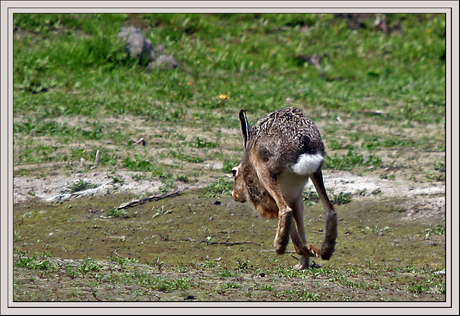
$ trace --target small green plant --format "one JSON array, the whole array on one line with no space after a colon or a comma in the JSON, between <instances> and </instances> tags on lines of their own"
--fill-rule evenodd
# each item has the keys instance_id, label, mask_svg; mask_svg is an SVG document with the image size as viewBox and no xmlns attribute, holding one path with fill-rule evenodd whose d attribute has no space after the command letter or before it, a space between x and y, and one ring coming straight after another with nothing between
<instances>
[{"instance_id":1,"label":"small green plant","mask_svg":"<svg viewBox=\"0 0 460 316\"><path fill-rule=\"evenodd\" d=\"M166 207L162 206L156 210L158 211L153 215L152 214L152 218L154 218L165 214L169 214L172 213L172 210L165 209L165 208Z\"/></svg>"},{"instance_id":2,"label":"small green plant","mask_svg":"<svg viewBox=\"0 0 460 316\"><path fill-rule=\"evenodd\" d=\"M184 175L176 175L175 179L178 181L184 182L185 183L189 182L189 180L188 176Z\"/></svg>"},{"instance_id":3,"label":"small green plant","mask_svg":"<svg viewBox=\"0 0 460 316\"><path fill-rule=\"evenodd\" d=\"M125 257L116 256L114 257L107 257L113 262L118 263L119 267L123 269L126 263L137 263L140 261L136 259L125 258Z\"/></svg>"},{"instance_id":4,"label":"small green plant","mask_svg":"<svg viewBox=\"0 0 460 316\"><path fill-rule=\"evenodd\" d=\"M123 184L124 182L123 180L116 176L113 176L112 179L113 179L113 183L116 184Z\"/></svg>"},{"instance_id":5,"label":"small green plant","mask_svg":"<svg viewBox=\"0 0 460 316\"><path fill-rule=\"evenodd\" d=\"M319 196L316 191L305 189L302 195L302 197L304 202L306 206L313 205L317 204L320 200Z\"/></svg>"},{"instance_id":6,"label":"small green plant","mask_svg":"<svg viewBox=\"0 0 460 316\"><path fill-rule=\"evenodd\" d=\"M226 283L223 285L222 286L223 289L236 289L241 288L241 285L235 283L229 282L230 283Z\"/></svg>"},{"instance_id":7,"label":"small green plant","mask_svg":"<svg viewBox=\"0 0 460 316\"><path fill-rule=\"evenodd\" d=\"M215 143L206 141L199 137L196 137L194 142L190 142L190 145L194 147L201 148L215 148L219 146L219 143Z\"/></svg>"},{"instance_id":8,"label":"small green plant","mask_svg":"<svg viewBox=\"0 0 460 316\"><path fill-rule=\"evenodd\" d=\"M126 215L126 213L125 209L119 209L115 207L115 208L110 209L108 212L108 216L118 218Z\"/></svg>"},{"instance_id":9,"label":"small green plant","mask_svg":"<svg viewBox=\"0 0 460 316\"><path fill-rule=\"evenodd\" d=\"M46 257L45 254L43 259L42 260L37 252L33 257L29 257L27 252L18 252L15 256L15 261L14 266L16 267L32 269L40 270L44 270L50 272L56 270L56 266L47 259L47 255Z\"/></svg>"},{"instance_id":10,"label":"small green plant","mask_svg":"<svg viewBox=\"0 0 460 316\"><path fill-rule=\"evenodd\" d=\"M123 160L123 166L128 169L132 171L136 171L149 172L156 171L157 169L156 165L152 163L149 161L141 159L140 157L136 155L134 160L128 157Z\"/></svg>"},{"instance_id":11,"label":"small green plant","mask_svg":"<svg viewBox=\"0 0 460 316\"><path fill-rule=\"evenodd\" d=\"M88 258L84 258L82 263L81 264L78 268L78 269L81 273L85 275L89 273L90 272L99 272L102 267L101 265L97 264L95 260L90 257L86 257Z\"/></svg>"},{"instance_id":12,"label":"small green plant","mask_svg":"<svg viewBox=\"0 0 460 316\"><path fill-rule=\"evenodd\" d=\"M78 275L78 273L75 268L68 265L65 266L61 265L60 267L65 270L67 276L71 278L72 279L76 278Z\"/></svg>"},{"instance_id":13,"label":"small green plant","mask_svg":"<svg viewBox=\"0 0 460 316\"><path fill-rule=\"evenodd\" d=\"M162 270L165 265L165 263L161 261L159 256L157 256L156 259L151 262L147 262L148 265L157 267L160 273L162 272Z\"/></svg>"},{"instance_id":14,"label":"small green plant","mask_svg":"<svg viewBox=\"0 0 460 316\"><path fill-rule=\"evenodd\" d=\"M338 205L340 205L347 204L351 202L351 193L347 193L341 192L337 195L338 196L334 195L334 200L332 201Z\"/></svg>"},{"instance_id":15,"label":"small green plant","mask_svg":"<svg viewBox=\"0 0 460 316\"><path fill-rule=\"evenodd\" d=\"M223 195L231 195L231 193L233 189L233 183L227 181L223 178L220 178L218 181L209 185L203 189L206 197L218 196Z\"/></svg>"},{"instance_id":16,"label":"small green plant","mask_svg":"<svg viewBox=\"0 0 460 316\"><path fill-rule=\"evenodd\" d=\"M254 267L251 263L251 261L249 260L243 259L239 259L238 258L237 263L238 270L246 270L253 269Z\"/></svg>"},{"instance_id":17,"label":"small green plant","mask_svg":"<svg viewBox=\"0 0 460 316\"><path fill-rule=\"evenodd\" d=\"M407 289L408 291L419 294L422 293L430 291L430 287L426 285L422 284L419 284L413 283L409 285L408 284Z\"/></svg>"},{"instance_id":18,"label":"small green plant","mask_svg":"<svg viewBox=\"0 0 460 316\"><path fill-rule=\"evenodd\" d=\"M144 175L134 174L131 176L133 180L138 181L146 180L148 178Z\"/></svg>"},{"instance_id":19,"label":"small green plant","mask_svg":"<svg viewBox=\"0 0 460 316\"><path fill-rule=\"evenodd\" d=\"M390 232L391 230L389 226L385 226L384 228L380 228L379 226L374 226L372 227L365 227L364 229L360 229L361 232L367 235L373 235L371 234L380 235L378 236L382 235L387 232Z\"/></svg>"},{"instance_id":20,"label":"small green plant","mask_svg":"<svg viewBox=\"0 0 460 316\"><path fill-rule=\"evenodd\" d=\"M274 287L270 285L265 284L260 286L256 289L263 291L273 291L274 289Z\"/></svg>"},{"instance_id":21,"label":"small green plant","mask_svg":"<svg viewBox=\"0 0 460 316\"><path fill-rule=\"evenodd\" d=\"M86 190L97 187L98 186L82 179L81 179L78 181L70 184L70 187L65 191L67 191L71 193L78 192Z\"/></svg>"},{"instance_id":22,"label":"small green plant","mask_svg":"<svg viewBox=\"0 0 460 316\"><path fill-rule=\"evenodd\" d=\"M425 229L425 239L428 240L429 240L432 235L440 235L445 234L445 227L446 226L438 224L435 228L434 226L430 224L428 228Z\"/></svg>"},{"instance_id":23,"label":"small green plant","mask_svg":"<svg viewBox=\"0 0 460 316\"><path fill-rule=\"evenodd\" d=\"M163 185L160 187L160 191L164 193L177 188L175 180L172 178L168 178L166 179L162 179L162 181Z\"/></svg>"},{"instance_id":24,"label":"small green plant","mask_svg":"<svg viewBox=\"0 0 460 316\"><path fill-rule=\"evenodd\" d=\"M179 153L173 150L172 150L170 151L169 152L169 156L170 156L177 159L192 163L200 163L204 161L204 159L200 158L200 157L188 155L183 153L184 152L179 152Z\"/></svg>"}]
</instances>

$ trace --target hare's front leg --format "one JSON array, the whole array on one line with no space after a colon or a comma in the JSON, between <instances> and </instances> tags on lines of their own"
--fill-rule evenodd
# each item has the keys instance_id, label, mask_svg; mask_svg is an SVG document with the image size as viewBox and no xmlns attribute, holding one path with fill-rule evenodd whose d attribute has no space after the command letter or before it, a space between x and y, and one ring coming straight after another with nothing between
<instances>
[{"instance_id":1,"label":"hare's front leg","mask_svg":"<svg viewBox=\"0 0 460 316\"><path fill-rule=\"evenodd\" d=\"M291 207L289 207L284 198L277 182L275 174L271 172L266 164L262 162L257 161L254 165L259 179L264 188L266 189L273 198L278 208L278 225L274 243L276 254L284 254L289 240L289 235L292 223L293 223L293 213Z\"/></svg>"}]
</instances>

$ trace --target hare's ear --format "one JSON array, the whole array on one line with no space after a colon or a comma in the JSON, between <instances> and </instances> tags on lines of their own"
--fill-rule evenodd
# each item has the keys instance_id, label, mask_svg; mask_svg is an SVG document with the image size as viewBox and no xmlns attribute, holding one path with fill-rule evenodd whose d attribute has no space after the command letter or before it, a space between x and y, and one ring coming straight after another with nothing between
<instances>
[{"instance_id":1,"label":"hare's ear","mask_svg":"<svg viewBox=\"0 0 460 316\"><path fill-rule=\"evenodd\" d=\"M241 129L244 141L244 147L245 149L249 140L250 134L250 126L247 120L246 113L246 111L245 110L241 110L239 114L239 118L241 125Z\"/></svg>"}]
</instances>

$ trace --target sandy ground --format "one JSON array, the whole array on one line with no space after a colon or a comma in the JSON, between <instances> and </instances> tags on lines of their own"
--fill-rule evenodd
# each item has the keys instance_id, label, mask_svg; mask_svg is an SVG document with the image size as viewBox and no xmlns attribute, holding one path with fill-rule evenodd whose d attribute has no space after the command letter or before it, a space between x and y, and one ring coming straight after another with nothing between
<instances>
[{"instance_id":1,"label":"sandy ground","mask_svg":"<svg viewBox=\"0 0 460 316\"><path fill-rule=\"evenodd\" d=\"M118 171L116 174L94 171L86 173L79 173L73 176L60 175L48 176L44 178L30 177L14 177L14 203L25 202L35 196L48 202L68 199L81 198L85 196L124 193L129 193L145 197L153 194L160 193L161 182L156 180L141 180L132 178L143 173L136 172ZM389 198L402 198L401 207L407 210L406 215L407 219L414 220L420 217L441 216L445 213L446 205L445 194L446 190L445 183L439 182L420 183L402 180L389 180L370 175L360 176L344 171L325 171L324 176L325 185L329 192L335 195L341 193L351 193L354 199L371 200L379 201ZM177 189L196 189L205 187L215 180L203 177L186 183L176 181ZM97 187L71 195L68 190L71 184L81 180L93 184ZM305 189L314 190L310 181ZM124 182L115 182L114 178L120 179Z\"/></svg>"}]
</instances>

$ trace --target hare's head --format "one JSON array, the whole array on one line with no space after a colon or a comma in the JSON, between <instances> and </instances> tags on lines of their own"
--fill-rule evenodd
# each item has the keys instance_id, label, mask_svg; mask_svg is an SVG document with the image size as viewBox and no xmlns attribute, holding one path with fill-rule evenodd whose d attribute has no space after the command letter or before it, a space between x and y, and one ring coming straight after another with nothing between
<instances>
[{"instance_id":1,"label":"hare's head","mask_svg":"<svg viewBox=\"0 0 460 316\"><path fill-rule=\"evenodd\" d=\"M243 173L242 162L232 169L234 180L234 188L232 194L235 200L243 203L247 201L247 187L244 178ZM245 110L240 110L239 117L241 125L241 130L243 137L243 145L245 152L246 150L250 135L250 127L247 120Z\"/></svg>"},{"instance_id":2,"label":"hare's head","mask_svg":"<svg viewBox=\"0 0 460 316\"><path fill-rule=\"evenodd\" d=\"M247 189L242 173L242 168L240 163L239 165L233 168L232 171L234 179L234 186L232 194L233 198L234 197L235 201L241 202L243 203L247 201Z\"/></svg>"}]
</instances>

